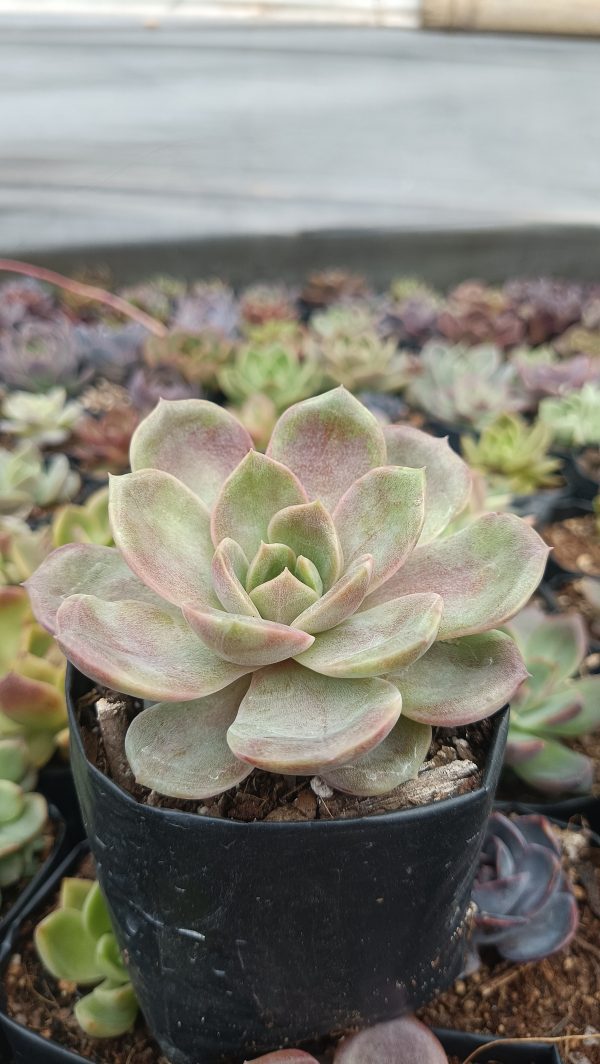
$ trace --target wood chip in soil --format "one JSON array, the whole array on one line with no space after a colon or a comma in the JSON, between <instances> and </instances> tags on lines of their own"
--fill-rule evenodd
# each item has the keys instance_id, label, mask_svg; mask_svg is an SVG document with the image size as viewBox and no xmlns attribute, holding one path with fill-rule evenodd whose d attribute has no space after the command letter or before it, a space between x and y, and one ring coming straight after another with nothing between
<instances>
[{"instance_id":1,"label":"wood chip in soil","mask_svg":"<svg viewBox=\"0 0 600 1064\"><path fill-rule=\"evenodd\" d=\"M566 871L573 883L580 907L580 925L575 937L566 949L541 961L518 965L499 959L486 959L476 973L458 980L453 987L419 1012L420 1018L430 1025L471 1031L501 1037L545 1037L600 1033L600 848L581 843L573 832L559 831L564 846ZM565 1064L600 1064L600 1039L596 1042L562 1044L560 1050Z\"/></svg>"},{"instance_id":2,"label":"wood chip in soil","mask_svg":"<svg viewBox=\"0 0 600 1064\"><path fill-rule=\"evenodd\" d=\"M152 806L241 821L301 821L319 819L344 819L368 816L419 806L470 792L480 786L490 743L493 724L489 719L464 728L435 730L428 756L416 780L407 781L388 794L374 798L359 798L334 792L317 777L289 777L256 770L236 788L202 802L170 798L136 784L125 755L124 740L128 725L142 709L141 701L101 688L94 688L78 702L78 715L85 751L90 762L140 802Z\"/></svg>"},{"instance_id":3,"label":"wood chip in soil","mask_svg":"<svg viewBox=\"0 0 600 1064\"><path fill-rule=\"evenodd\" d=\"M597 518L592 514L570 518L545 527L541 532L542 536L547 544L552 547L554 560L564 569L571 572L579 572L590 575L600 575L600 537L596 524Z\"/></svg>"}]
</instances>

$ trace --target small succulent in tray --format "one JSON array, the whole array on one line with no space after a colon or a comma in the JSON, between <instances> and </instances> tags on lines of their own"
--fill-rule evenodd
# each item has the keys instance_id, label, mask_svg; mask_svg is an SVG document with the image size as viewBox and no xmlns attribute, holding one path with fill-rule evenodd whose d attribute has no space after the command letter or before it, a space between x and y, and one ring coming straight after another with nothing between
<instances>
[{"instance_id":1,"label":"small succulent in tray","mask_svg":"<svg viewBox=\"0 0 600 1064\"><path fill-rule=\"evenodd\" d=\"M0 409L0 432L18 439L26 439L40 446L55 446L67 441L82 413L82 406L76 400L67 400L65 388L55 387L42 394L20 391L9 393L2 401Z\"/></svg>"},{"instance_id":2,"label":"small succulent in tray","mask_svg":"<svg viewBox=\"0 0 600 1064\"><path fill-rule=\"evenodd\" d=\"M0 738L0 901L2 890L17 883L23 878L34 874L37 864L37 857L43 844L43 833L48 817L47 803L43 796L37 793L30 793L35 783L36 775L30 761L28 748L20 737Z\"/></svg>"},{"instance_id":3,"label":"small succulent in tray","mask_svg":"<svg viewBox=\"0 0 600 1064\"><path fill-rule=\"evenodd\" d=\"M200 393L200 386L196 383L190 383L176 370L164 363L155 367L140 366L133 374L129 383L129 397L135 409L145 414L152 410L161 399L173 400L197 397Z\"/></svg>"},{"instance_id":4,"label":"small succulent in tray","mask_svg":"<svg viewBox=\"0 0 600 1064\"><path fill-rule=\"evenodd\" d=\"M581 355L560 361L553 348L546 346L532 349L518 349L512 353L511 360L530 399L531 407L537 406L540 399L549 396L560 396L582 388L587 382L600 380L600 359L593 358L588 355Z\"/></svg>"},{"instance_id":5,"label":"small succulent in tray","mask_svg":"<svg viewBox=\"0 0 600 1064\"><path fill-rule=\"evenodd\" d=\"M341 384L353 392L371 389L382 392L402 390L411 378L412 360L408 354L397 349L396 342L391 339L385 340L376 332L374 320L370 313L359 306L339 306L314 315L311 322L316 356L328 381L334 384Z\"/></svg>"},{"instance_id":6,"label":"small succulent in tray","mask_svg":"<svg viewBox=\"0 0 600 1064\"><path fill-rule=\"evenodd\" d=\"M333 1064L448 1064L448 1058L439 1041L425 1025L411 1016L406 1016L382 1023L341 1039L334 1053ZM286 1049L256 1058L246 1064L318 1064L313 1056L300 1050Z\"/></svg>"},{"instance_id":7,"label":"small succulent in tray","mask_svg":"<svg viewBox=\"0 0 600 1064\"><path fill-rule=\"evenodd\" d=\"M432 338L437 332L437 321L440 310L443 305L443 299L437 292L422 282L411 278L397 278L390 286L391 301L382 304L379 326L380 333L386 339L392 339L400 346L406 346L413 350Z\"/></svg>"},{"instance_id":8,"label":"small succulent in tray","mask_svg":"<svg viewBox=\"0 0 600 1064\"><path fill-rule=\"evenodd\" d=\"M165 324L169 322L177 302L186 295L186 284L172 277L159 275L135 285L124 288L119 291L120 296L147 313Z\"/></svg>"},{"instance_id":9,"label":"small succulent in tray","mask_svg":"<svg viewBox=\"0 0 600 1064\"><path fill-rule=\"evenodd\" d=\"M461 437L461 445L464 456L471 467L483 473L491 489L519 494L530 494L541 489L557 487L562 482L559 473L562 464L560 459L551 457L548 452L552 436L546 425L538 421L530 425L520 416L515 414L502 414L484 428L478 440L468 436Z\"/></svg>"},{"instance_id":10,"label":"small succulent in tray","mask_svg":"<svg viewBox=\"0 0 600 1064\"><path fill-rule=\"evenodd\" d=\"M579 321L586 299L586 293L583 286L549 278L529 278L508 281L502 290L524 323L526 342L533 346L543 344L562 334L571 325Z\"/></svg>"},{"instance_id":11,"label":"small succulent in tray","mask_svg":"<svg viewBox=\"0 0 600 1064\"><path fill-rule=\"evenodd\" d=\"M83 505L69 504L57 510L54 516L51 529L53 545L59 547L71 543L93 543L109 546L113 545L108 512L108 487L103 487L89 496Z\"/></svg>"},{"instance_id":12,"label":"small succulent in tray","mask_svg":"<svg viewBox=\"0 0 600 1064\"><path fill-rule=\"evenodd\" d=\"M128 467L129 447L132 435L139 421L139 414L133 407L123 404L115 406L98 417L85 416L76 425L72 440L68 448L70 455L79 461L85 470L96 474L124 472Z\"/></svg>"},{"instance_id":13,"label":"small succulent in tray","mask_svg":"<svg viewBox=\"0 0 600 1064\"><path fill-rule=\"evenodd\" d=\"M590 329L580 325L573 325L560 337L556 340L554 346L559 354L566 357L576 354L582 354L597 360L600 356L600 328Z\"/></svg>"},{"instance_id":14,"label":"small succulent in tray","mask_svg":"<svg viewBox=\"0 0 600 1064\"><path fill-rule=\"evenodd\" d=\"M503 363L502 353L495 345L464 346L432 341L423 348L415 370L415 375L406 392L407 400L433 418L449 424L480 428L500 413L516 412L524 407L525 401L516 388L516 374L512 366Z\"/></svg>"},{"instance_id":15,"label":"small succulent in tray","mask_svg":"<svg viewBox=\"0 0 600 1064\"><path fill-rule=\"evenodd\" d=\"M432 726L457 726L479 720L505 705L526 674L513 639L496 629L524 606L542 576L548 551L537 533L513 514L486 514L455 535L440 535L470 499L471 480L468 468L446 443L407 426L381 426L359 401L341 388L290 407L277 421L265 456L253 450L250 436L225 409L202 400L162 404L135 430L131 450L132 473L110 480L110 518L116 549L87 544L68 545L54 552L27 584L36 617L56 635L63 650L86 675L123 693L157 701L131 722L125 748L137 781L164 794L186 798L210 797L241 783L255 767L275 773L322 775L333 787L355 794L383 794L417 774L429 748Z\"/></svg>"},{"instance_id":16,"label":"small succulent in tray","mask_svg":"<svg viewBox=\"0 0 600 1064\"><path fill-rule=\"evenodd\" d=\"M239 322L239 308L233 291L226 285L219 281L196 283L178 300L171 325L175 332L195 333L211 332L223 337L233 338L236 334Z\"/></svg>"},{"instance_id":17,"label":"small succulent in tray","mask_svg":"<svg viewBox=\"0 0 600 1064\"><path fill-rule=\"evenodd\" d=\"M75 332L67 318L51 321L28 321L20 328L0 334L0 378L7 387L35 392L44 392L53 387L62 386L70 393L77 392L93 374L91 369L82 370L76 344Z\"/></svg>"},{"instance_id":18,"label":"small succulent in tray","mask_svg":"<svg viewBox=\"0 0 600 1064\"><path fill-rule=\"evenodd\" d=\"M561 867L561 847L549 821L544 816L528 815L509 818L497 812L490 816L472 896L477 909L474 921L473 943L479 947L494 947L506 959L520 964L544 958L564 948L574 936L578 925L578 907L572 888Z\"/></svg>"},{"instance_id":19,"label":"small succulent in tray","mask_svg":"<svg viewBox=\"0 0 600 1064\"><path fill-rule=\"evenodd\" d=\"M66 662L53 638L33 621L27 595L23 587L0 587L0 737L8 738L18 736L26 742L31 761L37 768L49 761L56 749L65 747L67 717L64 688Z\"/></svg>"},{"instance_id":20,"label":"small succulent in tray","mask_svg":"<svg viewBox=\"0 0 600 1064\"><path fill-rule=\"evenodd\" d=\"M43 525L34 530L20 517L0 517L0 586L19 584L31 576L52 549L52 536L49 528Z\"/></svg>"},{"instance_id":21,"label":"small succulent in tray","mask_svg":"<svg viewBox=\"0 0 600 1064\"><path fill-rule=\"evenodd\" d=\"M0 329L9 329L22 325L30 320L36 320L49 321L56 313L56 304L50 291L33 279L22 277L17 279L0 282Z\"/></svg>"},{"instance_id":22,"label":"small succulent in tray","mask_svg":"<svg viewBox=\"0 0 600 1064\"><path fill-rule=\"evenodd\" d=\"M100 377L119 383L125 381L139 360L143 344L147 334L145 329L137 323L111 327L104 323L96 323L87 325L80 325L75 328L75 343L79 360L94 377Z\"/></svg>"},{"instance_id":23,"label":"small succulent in tray","mask_svg":"<svg viewBox=\"0 0 600 1064\"><path fill-rule=\"evenodd\" d=\"M23 442L13 452L0 448L0 515L10 515L25 517L35 508L44 509L71 499L80 488L80 476L70 467L67 457L61 454L53 456L45 462L37 448L31 442Z\"/></svg>"},{"instance_id":24,"label":"small succulent in tray","mask_svg":"<svg viewBox=\"0 0 600 1064\"><path fill-rule=\"evenodd\" d=\"M292 321L297 318L297 295L283 284L255 284L245 288L239 299L239 307L242 327L249 325L260 325L270 321Z\"/></svg>"},{"instance_id":25,"label":"small succulent in tray","mask_svg":"<svg viewBox=\"0 0 600 1064\"><path fill-rule=\"evenodd\" d=\"M488 343L493 343L505 350L522 342L526 328L502 290L476 281L465 281L448 294L446 305L442 308L437 319L437 330L450 341L473 345Z\"/></svg>"},{"instance_id":26,"label":"small succulent in tray","mask_svg":"<svg viewBox=\"0 0 600 1064\"><path fill-rule=\"evenodd\" d=\"M576 739L600 727L600 675L577 676L587 650L587 634L581 617L575 613L547 615L535 606L529 606L513 619L509 629L520 646L529 674L512 700L506 762L520 778L533 788L548 794L590 791L593 777L593 766L589 758L566 745L562 740Z\"/></svg>"},{"instance_id":27,"label":"small succulent in tray","mask_svg":"<svg viewBox=\"0 0 600 1064\"><path fill-rule=\"evenodd\" d=\"M224 394L234 403L240 404L256 395L266 396L273 404L278 414L292 404L321 390L323 386L323 374L315 359L292 345L274 343L268 346L256 346L251 343L239 348L231 365L224 367L219 374L219 383Z\"/></svg>"},{"instance_id":28,"label":"small succulent in tray","mask_svg":"<svg viewBox=\"0 0 600 1064\"><path fill-rule=\"evenodd\" d=\"M133 1027L138 1013L137 1000L114 933L109 913L98 883L88 879L67 877L62 880L59 905L37 925L34 935L36 949L43 965L55 979L68 981L82 988L94 988L79 998L74 1005L75 1018L85 1033L93 1038L113 1038L124 1034Z\"/></svg>"},{"instance_id":29,"label":"small succulent in tray","mask_svg":"<svg viewBox=\"0 0 600 1064\"><path fill-rule=\"evenodd\" d=\"M362 298L368 294L368 286L364 277L341 269L330 269L310 274L307 278L301 292L301 301L310 308L323 308L337 302Z\"/></svg>"},{"instance_id":30,"label":"small succulent in tray","mask_svg":"<svg viewBox=\"0 0 600 1064\"><path fill-rule=\"evenodd\" d=\"M593 444L600 445L600 384L586 383L581 390L572 392L560 398L547 398L542 400L539 409L539 417L549 428L555 441L560 444L570 447L581 447Z\"/></svg>"},{"instance_id":31,"label":"small succulent in tray","mask_svg":"<svg viewBox=\"0 0 600 1064\"><path fill-rule=\"evenodd\" d=\"M191 385L200 385L213 390L218 388L218 372L230 362L234 348L233 341L207 329L199 334L171 330L165 337L148 336L144 346L144 359L148 366L155 367L165 366L175 371Z\"/></svg>"}]
</instances>

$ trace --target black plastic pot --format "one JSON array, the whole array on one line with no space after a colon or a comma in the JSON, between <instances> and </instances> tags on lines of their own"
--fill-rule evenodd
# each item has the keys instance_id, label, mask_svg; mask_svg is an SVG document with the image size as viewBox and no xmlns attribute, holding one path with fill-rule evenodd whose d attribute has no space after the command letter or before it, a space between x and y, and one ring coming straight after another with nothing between
<instances>
[{"instance_id":1,"label":"black plastic pot","mask_svg":"<svg viewBox=\"0 0 600 1064\"><path fill-rule=\"evenodd\" d=\"M595 479L589 476L581 464L578 453L572 453L568 461L565 465L565 471L571 494L574 498L588 501L592 501L600 491L600 483Z\"/></svg>"},{"instance_id":2,"label":"black plastic pot","mask_svg":"<svg viewBox=\"0 0 600 1064\"><path fill-rule=\"evenodd\" d=\"M496 715L483 786L468 794L421 808L360 819L282 823L242 823L142 805L123 792L86 759L75 712L79 697L90 689L90 682L70 667L67 684L72 737L72 766L84 821L121 947L127 950L132 980L151 1030L172 1064L232 1064L285 1044L298 1044L356 1024L369 1025L419 1006L453 981L462 966L465 918L481 842L501 766L508 721L507 710Z\"/></svg>"},{"instance_id":3,"label":"black plastic pot","mask_svg":"<svg viewBox=\"0 0 600 1064\"><path fill-rule=\"evenodd\" d=\"M68 840L71 845L83 838L85 834L70 765L54 759L40 770L38 778L37 788L46 798L49 802L59 810L66 824L68 836Z\"/></svg>"},{"instance_id":4,"label":"black plastic pot","mask_svg":"<svg viewBox=\"0 0 600 1064\"><path fill-rule=\"evenodd\" d=\"M481 1051L476 1058L478 1064L561 1064L561 1057L556 1046L537 1043L525 1045L507 1041L505 1045L497 1043L496 1038L449 1030L435 1030L447 1053L458 1056L461 1060L465 1059L476 1049L495 1042L493 1048Z\"/></svg>"},{"instance_id":5,"label":"black plastic pot","mask_svg":"<svg viewBox=\"0 0 600 1064\"><path fill-rule=\"evenodd\" d=\"M31 900L38 892L59 862L64 858L69 844L65 822L59 810L54 805L49 805L49 817L54 825L56 836L52 850L40 865L15 902L0 920L0 942L1 944L11 924L27 907Z\"/></svg>"}]
</instances>

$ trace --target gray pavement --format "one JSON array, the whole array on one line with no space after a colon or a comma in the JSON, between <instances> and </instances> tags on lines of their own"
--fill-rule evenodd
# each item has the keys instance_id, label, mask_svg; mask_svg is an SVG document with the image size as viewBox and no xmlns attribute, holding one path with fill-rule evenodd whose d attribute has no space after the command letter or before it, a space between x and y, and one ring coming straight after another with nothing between
<instances>
[{"instance_id":1,"label":"gray pavement","mask_svg":"<svg viewBox=\"0 0 600 1064\"><path fill-rule=\"evenodd\" d=\"M438 35L389 29L273 27L167 22L153 30L129 21L32 21L0 18L0 247L15 254L34 248L197 236L228 232L278 232L346 226L457 227L552 221L600 224L600 42L545 39Z\"/></svg>"}]
</instances>

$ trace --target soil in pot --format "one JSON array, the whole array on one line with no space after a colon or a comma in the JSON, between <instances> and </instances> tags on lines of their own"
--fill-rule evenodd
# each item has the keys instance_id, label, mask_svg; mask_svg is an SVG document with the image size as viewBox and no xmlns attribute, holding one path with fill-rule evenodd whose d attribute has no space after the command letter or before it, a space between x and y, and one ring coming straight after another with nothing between
<instances>
[{"instance_id":1,"label":"soil in pot","mask_svg":"<svg viewBox=\"0 0 600 1064\"><path fill-rule=\"evenodd\" d=\"M579 471L597 484L600 491L600 448L594 447L584 449L575 459Z\"/></svg>"},{"instance_id":2,"label":"soil in pot","mask_svg":"<svg viewBox=\"0 0 600 1064\"><path fill-rule=\"evenodd\" d=\"M477 971L456 981L452 989L440 995L418 1014L429 1025L460 1028L503 1037L546 1037L599 1033L600 969L600 848L588 844L584 836L562 829L556 829L561 837L567 873L572 880L580 906L580 923L576 936L565 950L540 961L518 965L486 955ZM591 1044L568 1043L560 1049L566 1064L600 1064L600 1041Z\"/></svg>"},{"instance_id":3,"label":"soil in pot","mask_svg":"<svg viewBox=\"0 0 600 1064\"><path fill-rule=\"evenodd\" d=\"M583 514L548 525L541 530L541 535L549 546L553 548L553 561L565 571L600 576L600 536L597 525L597 518L592 514Z\"/></svg>"}]
</instances>

